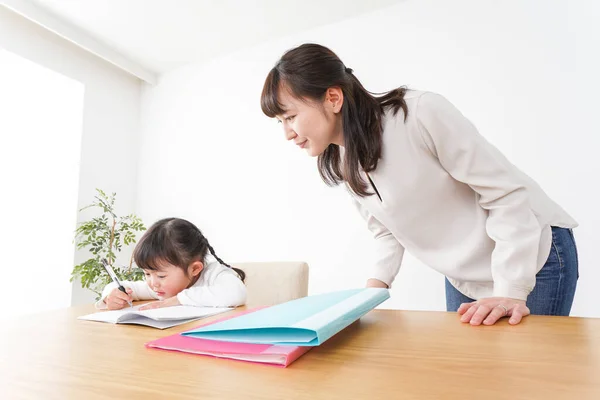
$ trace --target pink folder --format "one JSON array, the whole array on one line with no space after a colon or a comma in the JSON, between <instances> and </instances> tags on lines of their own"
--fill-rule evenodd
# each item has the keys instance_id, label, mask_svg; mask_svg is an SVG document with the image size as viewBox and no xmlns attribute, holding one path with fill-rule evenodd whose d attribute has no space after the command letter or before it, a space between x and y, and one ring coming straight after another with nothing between
<instances>
[{"instance_id":1,"label":"pink folder","mask_svg":"<svg viewBox=\"0 0 600 400\"><path fill-rule=\"evenodd\" d=\"M196 338L179 334L174 334L146 343L146 347L151 348L224 358L286 367L312 348L304 346L284 346L260 344L251 344L231 342L216 341ZM209 324L219 322L258 310L254 309L233 316L222 318ZM201 326L209 325L208 323Z\"/></svg>"}]
</instances>

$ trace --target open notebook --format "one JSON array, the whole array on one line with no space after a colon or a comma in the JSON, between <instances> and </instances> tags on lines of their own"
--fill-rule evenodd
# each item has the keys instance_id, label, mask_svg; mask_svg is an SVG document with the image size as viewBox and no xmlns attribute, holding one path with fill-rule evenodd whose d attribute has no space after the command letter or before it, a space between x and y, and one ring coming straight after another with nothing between
<instances>
[{"instance_id":1,"label":"open notebook","mask_svg":"<svg viewBox=\"0 0 600 400\"><path fill-rule=\"evenodd\" d=\"M150 348L180 352L229 359L286 367L301 356L311 349L311 347L302 346L280 346L260 344L251 344L228 342L221 342L212 340L200 339L179 334L174 334L146 343L146 347ZM217 321L209 323L209 325L250 313L257 309L226 317Z\"/></svg>"},{"instance_id":2,"label":"open notebook","mask_svg":"<svg viewBox=\"0 0 600 400\"><path fill-rule=\"evenodd\" d=\"M388 289L369 288L340 291L305 297L280 304L213 324L205 325L189 331L183 332L182 335L196 338L227 342L279 345L284 346L318 346L346 327L389 298L389 293Z\"/></svg>"},{"instance_id":3,"label":"open notebook","mask_svg":"<svg viewBox=\"0 0 600 400\"><path fill-rule=\"evenodd\" d=\"M143 325L161 329L169 328L206 317L222 313L231 310L231 308L199 307L189 306L176 306L140 311L138 306L119 310L103 311L79 317L78 319L92 321L105 322L117 324L132 324Z\"/></svg>"}]
</instances>

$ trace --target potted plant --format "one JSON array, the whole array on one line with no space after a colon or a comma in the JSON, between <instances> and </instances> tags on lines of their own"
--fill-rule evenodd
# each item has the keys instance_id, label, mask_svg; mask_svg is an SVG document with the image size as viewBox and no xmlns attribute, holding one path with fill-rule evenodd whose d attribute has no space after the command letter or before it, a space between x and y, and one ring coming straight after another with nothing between
<instances>
[{"instance_id":1,"label":"potted plant","mask_svg":"<svg viewBox=\"0 0 600 400\"><path fill-rule=\"evenodd\" d=\"M94 208L101 210L101 215L79 224L75 232L74 241L78 249L87 249L92 256L81 264L75 265L71 274L71 281L79 279L82 287L93 291L99 300L103 287L112 281L102 266L101 261L104 257L111 266L120 280L139 280L144 278L142 270L133 265L132 255L128 266L118 266L114 265L118 253L122 251L123 245L127 246L136 242L136 232L140 232L146 229L140 218L133 214L122 216L117 216L114 209L116 193L109 195L97 188L93 203L78 211Z\"/></svg>"}]
</instances>

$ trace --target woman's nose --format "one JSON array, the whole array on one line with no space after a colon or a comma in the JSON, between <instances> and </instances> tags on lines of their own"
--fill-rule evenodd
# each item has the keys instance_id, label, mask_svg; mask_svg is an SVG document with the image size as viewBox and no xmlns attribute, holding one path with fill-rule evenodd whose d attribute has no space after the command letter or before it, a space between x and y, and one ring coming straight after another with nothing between
<instances>
[{"instance_id":1,"label":"woman's nose","mask_svg":"<svg viewBox=\"0 0 600 400\"><path fill-rule=\"evenodd\" d=\"M287 125L284 125L284 132L286 140L292 140L296 138L297 136L297 135L289 125L285 124Z\"/></svg>"}]
</instances>

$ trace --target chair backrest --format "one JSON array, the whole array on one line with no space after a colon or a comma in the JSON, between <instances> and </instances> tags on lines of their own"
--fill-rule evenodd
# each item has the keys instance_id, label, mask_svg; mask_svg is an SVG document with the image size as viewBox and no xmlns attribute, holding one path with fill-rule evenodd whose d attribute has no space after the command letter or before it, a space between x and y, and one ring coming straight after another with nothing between
<instances>
[{"instance_id":1,"label":"chair backrest","mask_svg":"<svg viewBox=\"0 0 600 400\"><path fill-rule=\"evenodd\" d=\"M243 270L246 275L245 283L247 287L247 298L246 305L250 307L261 306L268 306L282 303L291 300L307 296L308 292L308 264L304 262L249 262L245 263L233 263L232 265Z\"/></svg>"}]
</instances>

